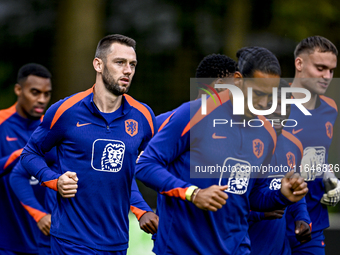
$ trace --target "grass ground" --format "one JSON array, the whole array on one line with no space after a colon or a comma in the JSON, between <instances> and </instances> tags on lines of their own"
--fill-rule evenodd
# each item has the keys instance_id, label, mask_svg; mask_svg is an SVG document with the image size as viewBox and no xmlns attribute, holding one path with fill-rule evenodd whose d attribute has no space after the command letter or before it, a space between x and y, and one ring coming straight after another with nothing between
<instances>
[{"instance_id":1,"label":"grass ground","mask_svg":"<svg viewBox=\"0 0 340 255\"><path fill-rule=\"evenodd\" d=\"M135 216L130 211L129 218L130 223L129 238L129 247L127 253L127 255L155 255L152 251L153 246L153 242L151 239L151 235L146 233L139 228L139 224Z\"/></svg>"}]
</instances>

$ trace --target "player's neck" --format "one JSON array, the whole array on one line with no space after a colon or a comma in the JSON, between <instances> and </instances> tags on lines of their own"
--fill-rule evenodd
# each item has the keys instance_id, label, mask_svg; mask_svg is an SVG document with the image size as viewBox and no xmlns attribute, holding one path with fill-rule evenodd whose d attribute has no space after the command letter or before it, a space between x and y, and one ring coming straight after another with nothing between
<instances>
[{"instance_id":1,"label":"player's neck","mask_svg":"<svg viewBox=\"0 0 340 255\"><path fill-rule=\"evenodd\" d=\"M103 84L97 84L94 88L94 93L93 100L99 111L106 113L110 113L115 111L121 106L122 102L122 96L117 96L107 91Z\"/></svg>"},{"instance_id":2,"label":"player's neck","mask_svg":"<svg viewBox=\"0 0 340 255\"><path fill-rule=\"evenodd\" d=\"M310 91L311 95L311 99L307 102L302 105L306 108L306 109L311 110L315 109L318 97L318 95ZM304 88L298 80L299 79L294 79L294 80L291 85L292 88ZM305 94L301 93L297 93L293 92L292 94L294 98L299 99L305 98L306 96Z\"/></svg>"}]
</instances>

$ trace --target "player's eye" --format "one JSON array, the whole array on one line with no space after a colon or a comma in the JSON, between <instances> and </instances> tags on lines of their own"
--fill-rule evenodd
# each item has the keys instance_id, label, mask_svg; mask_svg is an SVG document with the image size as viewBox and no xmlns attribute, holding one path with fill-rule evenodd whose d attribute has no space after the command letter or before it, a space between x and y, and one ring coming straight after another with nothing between
<instances>
[{"instance_id":1,"label":"player's eye","mask_svg":"<svg viewBox=\"0 0 340 255\"><path fill-rule=\"evenodd\" d=\"M37 90L31 90L31 94L34 96L37 96L41 93Z\"/></svg>"},{"instance_id":2,"label":"player's eye","mask_svg":"<svg viewBox=\"0 0 340 255\"><path fill-rule=\"evenodd\" d=\"M259 91L254 91L255 95L258 96L263 96L265 94Z\"/></svg>"}]
</instances>

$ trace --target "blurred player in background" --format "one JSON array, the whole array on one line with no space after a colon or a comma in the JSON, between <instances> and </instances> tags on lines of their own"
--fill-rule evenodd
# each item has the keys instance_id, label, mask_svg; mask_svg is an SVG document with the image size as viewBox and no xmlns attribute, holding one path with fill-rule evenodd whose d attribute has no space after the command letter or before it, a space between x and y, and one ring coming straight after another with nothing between
<instances>
[{"instance_id":1,"label":"blurred player in background","mask_svg":"<svg viewBox=\"0 0 340 255\"><path fill-rule=\"evenodd\" d=\"M314 36L303 39L297 46L294 53L295 61L295 77L291 87L294 88L303 88L309 90L311 94L311 99L303 105L311 112L311 116L306 116L293 104L289 118L298 121L297 127L284 129L295 135L302 143L304 150L304 156L302 160L301 174L308 183L309 192L306 196L306 200L309 214L312 222L312 241L302 244L294 238L290 238L293 254L325 254L325 247L323 230L329 227L329 223L327 206L335 206L339 201L340 185L336 177L333 190L326 192L323 180L323 169L328 169L328 157L329 149L333 136L333 128L337 115L337 107L335 102L330 98L323 96L327 89L333 77L334 70L337 65L337 58L338 52L334 44L324 37L318 36ZM289 237L294 237L295 226L291 221L288 230ZM306 96L301 93L293 93L294 98L303 98Z\"/></svg>"},{"instance_id":2,"label":"blurred player in background","mask_svg":"<svg viewBox=\"0 0 340 255\"><path fill-rule=\"evenodd\" d=\"M50 100L52 91L51 76L50 72L43 66L35 63L31 63L23 66L18 70L17 84L15 84L14 91L17 96L17 102L10 108L0 111L0 132L1 136L0 143L0 224L0 254L36 254L38 251L34 233L38 233L37 232L37 222L40 229L46 227L49 223L49 215L42 215L36 218L36 223L23 207L10 186L9 181L12 169L17 163L22 150L31 135L41 122L41 118ZM38 189L44 193L40 188L37 181L33 179L30 184L34 190Z\"/></svg>"}]
</instances>

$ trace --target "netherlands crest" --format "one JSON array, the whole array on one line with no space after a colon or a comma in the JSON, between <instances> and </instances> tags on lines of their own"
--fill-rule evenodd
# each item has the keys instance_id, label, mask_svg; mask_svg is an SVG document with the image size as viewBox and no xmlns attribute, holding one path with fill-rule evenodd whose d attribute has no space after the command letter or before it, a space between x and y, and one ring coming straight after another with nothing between
<instances>
[{"instance_id":1,"label":"netherlands crest","mask_svg":"<svg viewBox=\"0 0 340 255\"><path fill-rule=\"evenodd\" d=\"M263 155L264 147L264 143L259 139L254 139L253 142L253 152L256 157L259 158Z\"/></svg>"},{"instance_id":2,"label":"netherlands crest","mask_svg":"<svg viewBox=\"0 0 340 255\"><path fill-rule=\"evenodd\" d=\"M129 120L125 120L125 129L126 133L128 133L131 137L135 136L138 132L138 122L132 119L127 119Z\"/></svg>"},{"instance_id":3,"label":"netherlands crest","mask_svg":"<svg viewBox=\"0 0 340 255\"><path fill-rule=\"evenodd\" d=\"M329 138L331 139L333 136L333 127L332 123L328 122L325 124L326 129L326 133Z\"/></svg>"},{"instance_id":4,"label":"netherlands crest","mask_svg":"<svg viewBox=\"0 0 340 255\"><path fill-rule=\"evenodd\" d=\"M292 152L288 152L286 155L287 160L287 164L290 168L294 168L295 164L295 156Z\"/></svg>"}]
</instances>

